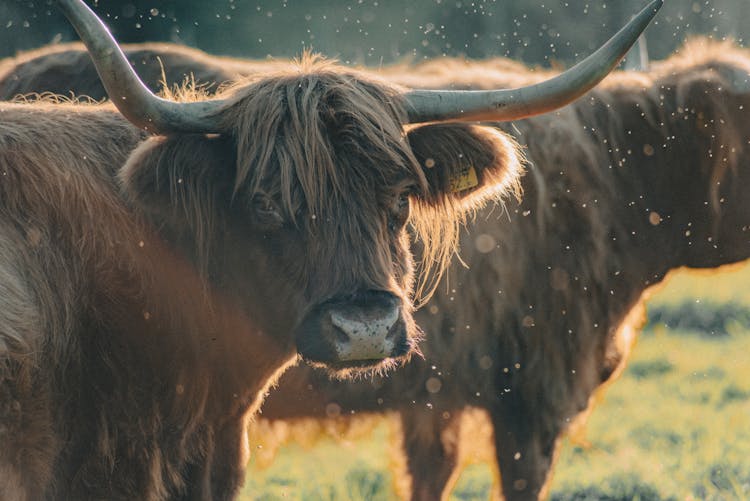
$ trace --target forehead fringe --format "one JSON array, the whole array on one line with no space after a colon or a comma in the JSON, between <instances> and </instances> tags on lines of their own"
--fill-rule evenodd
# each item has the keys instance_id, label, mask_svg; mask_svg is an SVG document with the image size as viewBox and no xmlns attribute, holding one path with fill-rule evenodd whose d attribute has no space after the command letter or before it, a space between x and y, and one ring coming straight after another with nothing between
<instances>
[{"instance_id":1,"label":"forehead fringe","mask_svg":"<svg viewBox=\"0 0 750 501\"><path fill-rule=\"evenodd\" d=\"M317 55L305 54L287 69L252 78L225 90L223 96L233 102L223 113L224 129L233 130L237 149L235 171L234 190L251 197L260 194L280 200L287 218L300 227L316 227L310 220L338 222L348 230L334 233L339 237L358 234L363 228L352 227L359 223L370 226L376 223L365 219L377 217L382 210L377 195L405 178L415 180L420 190L427 191L425 177L407 142L404 127L406 117L401 96L403 89L364 73L340 66ZM458 202L447 196L427 203L416 196L410 222L417 241L415 254L420 262L417 297L427 300L456 251L460 226L477 207ZM506 192L518 189L514 186L497 188L497 200ZM341 212L355 208L359 216Z\"/></svg>"},{"instance_id":2,"label":"forehead fringe","mask_svg":"<svg viewBox=\"0 0 750 501\"><path fill-rule=\"evenodd\" d=\"M225 113L224 119L233 126L237 143L237 157L235 190L248 190L250 195L261 193L279 197L288 216L294 220L302 213L323 217L335 217L339 207L352 205L373 197L373 190L394 178L418 175L416 164L405 140L402 125L405 115L401 105L400 90L324 60L318 56L305 54L294 69L272 75L234 90L235 103Z\"/></svg>"}]
</instances>

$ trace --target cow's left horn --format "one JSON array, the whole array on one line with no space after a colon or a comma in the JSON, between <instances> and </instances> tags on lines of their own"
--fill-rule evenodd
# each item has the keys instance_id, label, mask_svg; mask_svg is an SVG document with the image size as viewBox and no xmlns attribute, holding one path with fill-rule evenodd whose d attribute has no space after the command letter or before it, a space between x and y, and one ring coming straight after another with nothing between
<instances>
[{"instance_id":1,"label":"cow's left horn","mask_svg":"<svg viewBox=\"0 0 750 501\"><path fill-rule=\"evenodd\" d=\"M222 100L213 100L185 103L179 103L163 99L153 94L141 81L128 62L117 43L99 18L88 7L82 0L57 0L58 5L72 24L86 46L91 56L108 95L117 108L131 123L148 131L162 133L187 132L205 133L220 132L217 113L226 103Z\"/></svg>"},{"instance_id":2,"label":"cow's left horn","mask_svg":"<svg viewBox=\"0 0 750 501\"><path fill-rule=\"evenodd\" d=\"M414 90L405 93L409 122L414 123L437 121L505 121L518 119L548 112L563 106L578 98L597 84L618 64L661 7L664 0L654 0L615 35L593 54L565 72L549 80L523 88L482 91Z\"/></svg>"}]
</instances>

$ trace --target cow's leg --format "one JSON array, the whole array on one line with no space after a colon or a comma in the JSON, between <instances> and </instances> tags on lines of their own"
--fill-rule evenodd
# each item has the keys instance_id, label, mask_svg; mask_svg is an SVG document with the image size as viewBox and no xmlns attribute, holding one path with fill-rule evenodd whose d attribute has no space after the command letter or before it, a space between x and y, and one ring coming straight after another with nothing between
<instances>
[{"instance_id":1,"label":"cow's leg","mask_svg":"<svg viewBox=\"0 0 750 501\"><path fill-rule=\"evenodd\" d=\"M43 377L42 372L47 365L41 361L40 316L36 308L37 302L24 283L21 273L14 273L20 267L11 259L13 243L2 239L8 232L0 226L0 499L21 501L43 499L47 496L53 469L61 445L54 431L51 408L52 396L49 377Z\"/></svg>"},{"instance_id":2,"label":"cow's leg","mask_svg":"<svg viewBox=\"0 0 750 501\"><path fill-rule=\"evenodd\" d=\"M527 501L536 500L546 495L547 483L550 470L554 462L559 432L548 433L535 429L533 416L521 406L512 404L499 406L489 411L494 431L496 454L501 479L502 495L506 501Z\"/></svg>"},{"instance_id":3,"label":"cow's leg","mask_svg":"<svg viewBox=\"0 0 750 501\"><path fill-rule=\"evenodd\" d=\"M49 408L50 397L45 387L39 384L33 374L14 361L0 360L0 499L5 500L31 501L43 499L47 496L54 463L59 447L59 442L53 431L51 415Z\"/></svg>"},{"instance_id":4,"label":"cow's leg","mask_svg":"<svg viewBox=\"0 0 750 501\"><path fill-rule=\"evenodd\" d=\"M201 501L205 500L220 501L228 501L235 498L244 480L245 471L249 457L249 447L247 441L246 419L238 418L210 431L207 437L193 437L203 443L205 457L198 458L185 468L184 477L185 490L180 497L180 501Z\"/></svg>"},{"instance_id":5,"label":"cow's leg","mask_svg":"<svg viewBox=\"0 0 750 501\"><path fill-rule=\"evenodd\" d=\"M213 462L212 480L213 500L220 501L234 499L244 482L245 472L250 455L247 433L246 422L245 418L238 418L229 423L216 433L216 452Z\"/></svg>"},{"instance_id":6,"label":"cow's leg","mask_svg":"<svg viewBox=\"0 0 750 501\"><path fill-rule=\"evenodd\" d=\"M401 415L403 438L403 449L406 456L408 474L411 481L411 501L434 501L446 498L458 475L457 466L461 411L445 412L424 408L402 410Z\"/></svg>"}]
</instances>

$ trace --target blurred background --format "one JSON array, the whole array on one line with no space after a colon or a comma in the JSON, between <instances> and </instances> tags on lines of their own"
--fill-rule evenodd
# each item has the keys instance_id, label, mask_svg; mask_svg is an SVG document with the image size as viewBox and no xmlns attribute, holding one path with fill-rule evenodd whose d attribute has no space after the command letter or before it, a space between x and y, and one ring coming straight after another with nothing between
<instances>
[{"instance_id":1,"label":"blurred background","mask_svg":"<svg viewBox=\"0 0 750 501\"><path fill-rule=\"evenodd\" d=\"M536 65L569 65L592 51L646 4L646 0L244 0L98 0L88 2L108 24L119 42L167 41L183 43L216 54L258 58L290 58L309 47L330 57L336 57L347 63L377 65L398 60L454 56L477 58L504 56ZM652 58L661 59L674 50L690 34L706 34L716 38L733 37L741 43L750 26L750 0L675 0L667 1L657 21L648 31L648 43ZM76 39L73 31L49 0L4 0L0 5L0 58L49 43Z\"/></svg>"}]
</instances>

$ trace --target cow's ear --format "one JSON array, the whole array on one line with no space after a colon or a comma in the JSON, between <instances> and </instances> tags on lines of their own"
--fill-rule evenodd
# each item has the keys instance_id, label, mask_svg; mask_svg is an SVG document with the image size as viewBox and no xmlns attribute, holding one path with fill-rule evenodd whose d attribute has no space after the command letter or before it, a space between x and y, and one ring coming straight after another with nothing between
<instances>
[{"instance_id":1,"label":"cow's ear","mask_svg":"<svg viewBox=\"0 0 750 501\"><path fill-rule=\"evenodd\" d=\"M183 134L171 137L153 137L144 142L133 152L120 173L120 179L126 192L134 203L148 214L162 220L190 221L196 219L195 214L209 214L220 215L225 207L216 207L220 203L230 204L235 169L234 150L228 139L221 136L194 134Z\"/></svg>"},{"instance_id":2,"label":"cow's ear","mask_svg":"<svg viewBox=\"0 0 750 501\"><path fill-rule=\"evenodd\" d=\"M412 151L423 170L428 184L428 192L419 200L429 206L469 210L474 209L490 199L499 199L508 194L520 194L519 178L522 171L520 155L517 145L509 136L493 127L459 123L449 123L421 126L408 131L408 138Z\"/></svg>"},{"instance_id":3,"label":"cow's ear","mask_svg":"<svg viewBox=\"0 0 750 501\"><path fill-rule=\"evenodd\" d=\"M414 195L410 220L419 243L420 281L416 290L417 296L425 300L434 290L443 271L449 264L458 244L459 226L468 214L489 200L499 200L510 194L520 195L521 156L514 141L504 133L491 127L459 123L447 123L421 126L408 131L408 140L414 155L423 170L427 183L426 190Z\"/></svg>"}]
</instances>

